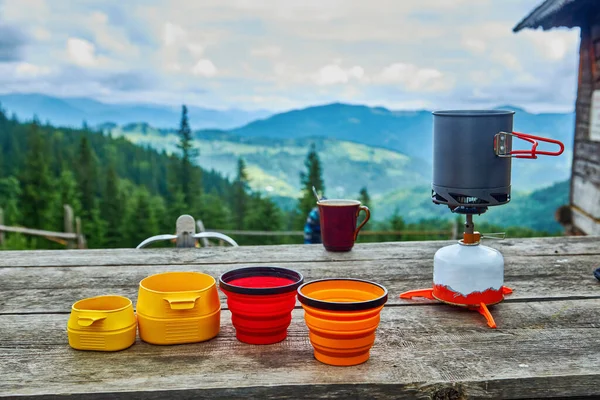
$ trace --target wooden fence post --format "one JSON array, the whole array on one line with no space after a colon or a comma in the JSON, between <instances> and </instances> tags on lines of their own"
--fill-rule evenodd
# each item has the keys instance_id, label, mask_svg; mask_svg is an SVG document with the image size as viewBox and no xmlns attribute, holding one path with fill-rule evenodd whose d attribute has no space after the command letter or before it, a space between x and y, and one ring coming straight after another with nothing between
<instances>
[{"instance_id":1,"label":"wooden fence post","mask_svg":"<svg viewBox=\"0 0 600 400\"><path fill-rule=\"evenodd\" d=\"M67 204L66 204L62 207L64 207L64 231L67 233L74 233L73 224L73 210L71 206ZM67 240L67 249L74 249L76 246L76 241L74 240Z\"/></svg>"},{"instance_id":2,"label":"wooden fence post","mask_svg":"<svg viewBox=\"0 0 600 400\"><path fill-rule=\"evenodd\" d=\"M77 247L80 249L85 249L86 247L86 242L85 237L82 232L81 220L80 217L76 217L75 220L76 231L77 237Z\"/></svg>"},{"instance_id":3,"label":"wooden fence post","mask_svg":"<svg viewBox=\"0 0 600 400\"><path fill-rule=\"evenodd\" d=\"M5 231L0 230L0 246L4 244L5 237L4 232ZM4 209L0 208L0 225L4 225L4 217L3 210Z\"/></svg>"}]
</instances>

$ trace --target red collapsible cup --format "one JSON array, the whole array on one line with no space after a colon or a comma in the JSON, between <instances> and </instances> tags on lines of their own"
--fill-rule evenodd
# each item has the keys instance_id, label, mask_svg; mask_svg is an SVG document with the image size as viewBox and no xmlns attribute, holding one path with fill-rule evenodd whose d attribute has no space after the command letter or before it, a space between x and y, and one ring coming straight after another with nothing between
<instances>
[{"instance_id":1,"label":"red collapsible cup","mask_svg":"<svg viewBox=\"0 0 600 400\"><path fill-rule=\"evenodd\" d=\"M287 330L291 321L291 313L296 303L296 290L303 282L303 276L295 271L279 267L247 267L229 271L220 276L219 281L220 288L227 297L228 307L232 314L232 323L236 331L236 338L242 342L253 344L272 344L284 340L287 336Z\"/></svg>"}]
</instances>

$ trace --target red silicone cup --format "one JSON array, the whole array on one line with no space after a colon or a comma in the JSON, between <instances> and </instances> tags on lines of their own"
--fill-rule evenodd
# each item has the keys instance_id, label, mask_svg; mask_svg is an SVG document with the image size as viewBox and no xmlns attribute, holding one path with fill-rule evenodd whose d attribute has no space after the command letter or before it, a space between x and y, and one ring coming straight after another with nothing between
<instances>
[{"instance_id":1,"label":"red silicone cup","mask_svg":"<svg viewBox=\"0 0 600 400\"><path fill-rule=\"evenodd\" d=\"M247 267L229 271L220 276L219 281L220 288L227 297L228 307L232 314L232 323L236 331L236 338L242 342L252 344L272 344L284 340L287 336L287 330L291 321L291 313L296 303L296 290L303 282L303 276L295 271L279 267Z\"/></svg>"}]
</instances>

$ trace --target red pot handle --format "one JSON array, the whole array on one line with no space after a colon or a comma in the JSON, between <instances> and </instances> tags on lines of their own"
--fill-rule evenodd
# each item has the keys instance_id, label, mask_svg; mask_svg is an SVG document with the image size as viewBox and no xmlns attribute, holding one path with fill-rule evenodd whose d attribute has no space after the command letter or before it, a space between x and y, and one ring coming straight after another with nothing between
<instances>
[{"instance_id":1,"label":"red pot handle","mask_svg":"<svg viewBox=\"0 0 600 400\"><path fill-rule=\"evenodd\" d=\"M530 159L537 159L538 155L558 156L562 154L564 150L564 144L557 140L532 135L519 132L500 132L494 136L494 150L497 156L502 157L510 157ZM533 147L529 150L512 150L508 152L506 150L507 135L513 136L531 143ZM538 145L538 141L550 143L558 145L560 149L554 152L543 151L537 150Z\"/></svg>"}]
</instances>

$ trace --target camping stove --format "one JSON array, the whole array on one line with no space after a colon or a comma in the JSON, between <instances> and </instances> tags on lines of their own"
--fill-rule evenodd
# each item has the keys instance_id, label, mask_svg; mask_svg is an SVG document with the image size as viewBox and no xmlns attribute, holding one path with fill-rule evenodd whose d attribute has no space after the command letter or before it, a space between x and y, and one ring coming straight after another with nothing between
<instances>
[{"instance_id":1,"label":"camping stove","mask_svg":"<svg viewBox=\"0 0 600 400\"><path fill-rule=\"evenodd\" d=\"M435 253L434 260L433 283L432 288L409 291L401 294L400 298L409 299L416 297L422 297L443 302L452 305L461 306L476 310L486 318L488 326L496 329L496 324L487 306L501 302L505 295L512 293L512 289L504 286L504 260L502 254L497 250L480 244L482 235L474 230L473 213L466 213L465 230L463 234L463 239L456 244L441 248ZM454 212L463 213L470 210L463 208ZM474 212L480 213L484 210L478 209Z\"/></svg>"},{"instance_id":2,"label":"camping stove","mask_svg":"<svg viewBox=\"0 0 600 400\"><path fill-rule=\"evenodd\" d=\"M498 206L510 202L511 158L536 159L538 155L558 156L564 151L564 145L559 141L512 131L514 111L492 110L460 111L434 111L433 148L433 169L432 202L447 205L452 212L465 215L466 220L463 238L456 244L440 248L434 256L433 288L409 291L401 294L401 298L423 297L476 310L484 315L490 328L497 328L487 306L501 302L512 290L504 285L504 259L499 251L480 244L483 235L474 230L473 215L485 213L489 206ZM532 146L530 150L512 150L512 138L525 140ZM560 150L553 152L537 150L539 142L548 142L559 146Z\"/></svg>"}]
</instances>

